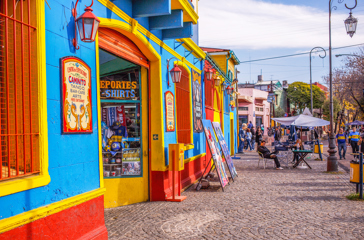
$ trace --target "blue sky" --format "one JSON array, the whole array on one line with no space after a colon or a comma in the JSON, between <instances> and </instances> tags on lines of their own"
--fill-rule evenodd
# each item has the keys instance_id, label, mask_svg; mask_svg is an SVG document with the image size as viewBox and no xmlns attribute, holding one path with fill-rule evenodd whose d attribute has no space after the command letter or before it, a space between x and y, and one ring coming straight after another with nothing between
<instances>
[{"instance_id":1,"label":"blue sky","mask_svg":"<svg viewBox=\"0 0 364 240\"><path fill-rule=\"evenodd\" d=\"M305 52L309 52L313 47L320 46L328 50L329 40L328 20L329 16L328 10L329 0L323 0L203 0L199 0L200 46L209 47L226 48L234 50L241 62ZM242 63L238 66L240 83L257 82L257 77L262 71L264 80L286 80L290 83L297 81L310 82L309 54L300 56L247 63ZM333 5L337 5L337 10L332 11L332 48L361 44L364 43L364 1L358 1L358 5L353 11L353 16L359 20L356 34L351 39L346 33L343 21L349 16L349 11L345 7L345 2L349 7L355 5L355 0L346 0L340 5L337 0L333 0ZM323 83L322 77L329 73L329 59L327 50L327 56L323 59L319 58L317 53L312 55L313 82ZM352 47L333 50L333 67L342 67L344 58L336 58L334 54L345 54L359 52L358 47Z\"/></svg>"}]
</instances>

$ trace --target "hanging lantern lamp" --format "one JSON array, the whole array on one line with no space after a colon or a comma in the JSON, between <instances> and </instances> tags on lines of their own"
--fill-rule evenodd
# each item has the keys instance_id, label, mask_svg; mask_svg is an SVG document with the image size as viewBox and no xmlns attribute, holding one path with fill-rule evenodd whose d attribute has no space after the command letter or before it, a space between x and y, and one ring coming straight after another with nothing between
<instances>
[{"instance_id":1,"label":"hanging lantern lamp","mask_svg":"<svg viewBox=\"0 0 364 240\"><path fill-rule=\"evenodd\" d=\"M93 0L92 0L92 4L90 6L86 6L85 11L81 16L77 18L77 5L79 0L77 0L77 1L74 8L72 9L72 13L74 17L75 21L75 37L73 40L73 44L74 46L78 51L79 47L77 43L77 35L76 37L77 27L78 27L80 39L84 42L94 42L99 26L100 21L92 11Z\"/></svg>"},{"instance_id":2,"label":"hanging lantern lamp","mask_svg":"<svg viewBox=\"0 0 364 240\"><path fill-rule=\"evenodd\" d=\"M358 21L356 17L355 19L352 15L351 10L349 16L344 22L346 29L347 33L351 38L355 34L357 26Z\"/></svg>"},{"instance_id":3,"label":"hanging lantern lamp","mask_svg":"<svg viewBox=\"0 0 364 240\"><path fill-rule=\"evenodd\" d=\"M220 86L220 84L221 80L219 76L218 75L215 79L215 86Z\"/></svg>"},{"instance_id":4,"label":"hanging lantern lamp","mask_svg":"<svg viewBox=\"0 0 364 240\"><path fill-rule=\"evenodd\" d=\"M170 71L170 73L172 80L173 83L179 83L181 81L182 71L179 67L175 64L173 68Z\"/></svg>"},{"instance_id":5,"label":"hanging lantern lamp","mask_svg":"<svg viewBox=\"0 0 364 240\"><path fill-rule=\"evenodd\" d=\"M211 79L212 81L213 75L213 70L212 69L209 69L205 72L206 80L210 81Z\"/></svg>"}]
</instances>

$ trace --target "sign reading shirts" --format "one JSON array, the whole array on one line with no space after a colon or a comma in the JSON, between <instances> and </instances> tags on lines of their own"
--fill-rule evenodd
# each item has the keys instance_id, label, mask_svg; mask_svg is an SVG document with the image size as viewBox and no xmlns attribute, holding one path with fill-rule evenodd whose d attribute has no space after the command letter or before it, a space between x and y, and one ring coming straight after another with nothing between
<instances>
[{"instance_id":1,"label":"sign reading shirts","mask_svg":"<svg viewBox=\"0 0 364 240\"><path fill-rule=\"evenodd\" d=\"M194 132L201 132L203 131L202 120L202 101L201 82L201 75L196 72L197 71L192 70L192 77L193 97L193 120Z\"/></svg>"},{"instance_id":2,"label":"sign reading shirts","mask_svg":"<svg viewBox=\"0 0 364 240\"><path fill-rule=\"evenodd\" d=\"M165 94L165 99L166 117L166 130L167 132L171 132L175 131L175 123L174 104L174 96L172 92L168 91Z\"/></svg>"},{"instance_id":3,"label":"sign reading shirts","mask_svg":"<svg viewBox=\"0 0 364 240\"><path fill-rule=\"evenodd\" d=\"M225 187L229 182L229 180L225 170L220 152L215 136L214 130L211 124L211 120L207 120L203 119L202 122L204 130L209 147L218 176L222 187Z\"/></svg>"},{"instance_id":4,"label":"sign reading shirts","mask_svg":"<svg viewBox=\"0 0 364 240\"><path fill-rule=\"evenodd\" d=\"M65 57L61 59L62 81L62 133L93 133L92 127L91 86L91 69L87 64L77 57Z\"/></svg>"},{"instance_id":5,"label":"sign reading shirts","mask_svg":"<svg viewBox=\"0 0 364 240\"><path fill-rule=\"evenodd\" d=\"M213 122L212 124L214 128L216 134L226 161L231 175L233 179L237 176L237 173L230 155L229 152L228 146L227 145L223 134L221 128L220 123L216 122Z\"/></svg>"},{"instance_id":6,"label":"sign reading shirts","mask_svg":"<svg viewBox=\"0 0 364 240\"><path fill-rule=\"evenodd\" d=\"M113 74L109 76L105 76L100 78L100 95L101 99L108 99L131 100L139 100L140 93L139 92L139 71L137 69L121 73Z\"/></svg>"}]
</instances>

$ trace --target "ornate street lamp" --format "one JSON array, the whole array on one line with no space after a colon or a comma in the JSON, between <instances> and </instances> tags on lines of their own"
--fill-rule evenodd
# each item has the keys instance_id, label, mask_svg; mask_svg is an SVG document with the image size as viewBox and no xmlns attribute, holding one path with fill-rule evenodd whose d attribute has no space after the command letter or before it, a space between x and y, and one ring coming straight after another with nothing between
<instances>
[{"instance_id":1,"label":"ornate street lamp","mask_svg":"<svg viewBox=\"0 0 364 240\"><path fill-rule=\"evenodd\" d=\"M347 33L350 37L353 37L354 33L355 35L358 20L352 16L351 10L350 9L350 13L348 18L344 21Z\"/></svg>"},{"instance_id":2,"label":"ornate street lamp","mask_svg":"<svg viewBox=\"0 0 364 240\"><path fill-rule=\"evenodd\" d=\"M180 59L175 58L177 57L173 57L167 60L167 72L168 78L167 83L168 87L170 86L169 81L169 77L168 73L170 74L173 83L179 83L181 80L182 75L182 71L178 66L176 63L173 68L170 70L169 71L169 66L170 60L174 59L174 58L178 61Z\"/></svg>"},{"instance_id":3,"label":"ornate street lamp","mask_svg":"<svg viewBox=\"0 0 364 240\"><path fill-rule=\"evenodd\" d=\"M213 73L214 73L212 69L207 69L209 70L205 71L206 80L210 81L210 79L211 81L213 77Z\"/></svg>"},{"instance_id":4,"label":"ornate street lamp","mask_svg":"<svg viewBox=\"0 0 364 240\"><path fill-rule=\"evenodd\" d=\"M337 172L338 170L338 163L336 155L335 136L333 129L334 108L333 105L333 97L332 70L332 56L331 33L331 13L332 9L337 9L337 7L332 5L333 0L329 0L329 65L330 71L329 76L330 82L329 80L330 94L330 130L329 145L329 149L328 151L330 155L328 158L327 163L327 170L328 172L333 171ZM351 36L356 32L352 32L354 24L355 23L351 22L352 25L350 27L350 22L348 22L349 26L349 29L347 27L347 32ZM355 0L355 4L354 7L350 8L345 4L345 7L350 10L350 14L349 17L350 19L352 9L354 9L357 5L357 0ZM338 0L338 3L341 3L345 0ZM356 30L357 21L356 19L355 28ZM348 30L350 30L350 32L348 32Z\"/></svg>"},{"instance_id":5,"label":"ornate street lamp","mask_svg":"<svg viewBox=\"0 0 364 240\"><path fill-rule=\"evenodd\" d=\"M78 27L79 33L81 41L86 42L94 42L95 40L96 34L98 30L100 21L92 11L93 11L91 7L93 4L93 0L91 5L85 8L85 12L79 17L77 19L77 5L79 0L77 0L75 6L72 10L72 15L74 16L75 22L75 37L73 40L73 44L76 50L80 49L77 43L77 25Z\"/></svg>"}]
</instances>

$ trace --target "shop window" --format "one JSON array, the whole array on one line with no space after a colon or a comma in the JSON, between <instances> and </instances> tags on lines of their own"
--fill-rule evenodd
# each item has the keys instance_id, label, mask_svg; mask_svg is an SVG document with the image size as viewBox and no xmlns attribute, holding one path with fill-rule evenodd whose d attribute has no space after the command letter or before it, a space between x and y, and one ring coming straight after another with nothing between
<instances>
[{"instance_id":1,"label":"shop window","mask_svg":"<svg viewBox=\"0 0 364 240\"><path fill-rule=\"evenodd\" d=\"M190 81L190 76L188 72L183 67L179 67L182 71L181 83L175 84L176 105L177 125L177 138L178 143L190 144L192 143L191 134L191 106L190 104L191 100Z\"/></svg>"},{"instance_id":2,"label":"shop window","mask_svg":"<svg viewBox=\"0 0 364 240\"><path fill-rule=\"evenodd\" d=\"M102 49L99 50L100 78L100 91L102 118L102 130L102 148L104 177L109 178L131 176L142 176L142 149L141 142L142 127L141 123L142 119L141 108L141 104L140 66L126 60L110 53Z\"/></svg>"},{"instance_id":3,"label":"shop window","mask_svg":"<svg viewBox=\"0 0 364 240\"><path fill-rule=\"evenodd\" d=\"M214 99L213 96L214 96L213 91L214 89L213 80L206 80L206 77L205 80L205 103L206 107L211 108L213 108Z\"/></svg>"},{"instance_id":4,"label":"shop window","mask_svg":"<svg viewBox=\"0 0 364 240\"><path fill-rule=\"evenodd\" d=\"M37 174L40 172L39 117L38 107L39 103L38 97L40 96L38 85L37 30L36 0L24 0L20 1L10 0L5 0L0 2L0 107L0 119L1 123L0 148L1 157L0 170L0 180L12 179L24 176Z\"/></svg>"}]
</instances>

